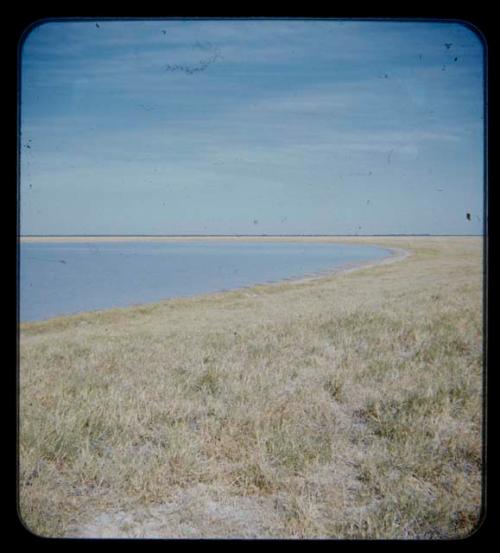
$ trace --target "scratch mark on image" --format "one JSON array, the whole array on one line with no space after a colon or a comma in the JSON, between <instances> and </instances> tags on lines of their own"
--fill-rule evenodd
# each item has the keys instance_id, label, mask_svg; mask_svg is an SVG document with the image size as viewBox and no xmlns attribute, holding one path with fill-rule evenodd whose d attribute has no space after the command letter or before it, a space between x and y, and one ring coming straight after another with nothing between
<instances>
[{"instance_id":1,"label":"scratch mark on image","mask_svg":"<svg viewBox=\"0 0 500 553\"><path fill-rule=\"evenodd\" d=\"M196 42L194 47L199 49L212 51L213 55L210 57L199 61L196 65L182 64L167 64L165 67L165 71L180 71L190 75L207 69L209 65L215 63L218 59L222 58L217 49L210 43L204 43Z\"/></svg>"}]
</instances>

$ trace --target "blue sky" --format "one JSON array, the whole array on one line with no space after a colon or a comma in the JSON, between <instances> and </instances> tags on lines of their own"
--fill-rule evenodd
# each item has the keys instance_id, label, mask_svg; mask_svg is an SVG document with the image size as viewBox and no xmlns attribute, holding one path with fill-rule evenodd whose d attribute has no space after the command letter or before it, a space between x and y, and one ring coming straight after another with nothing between
<instances>
[{"instance_id":1,"label":"blue sky","mask_svg":"<svg viewBox=\"0 0 500 553\"><path fill-rule=\"evenodd\" d=\"M478 37L464 24L425 22L259 20L249 21L209 20L87 21L48 21L32 29L23 43L21 65L21 234L43 234L481 234L483 226L483 47Z\"/></svg>"}]
</instances>

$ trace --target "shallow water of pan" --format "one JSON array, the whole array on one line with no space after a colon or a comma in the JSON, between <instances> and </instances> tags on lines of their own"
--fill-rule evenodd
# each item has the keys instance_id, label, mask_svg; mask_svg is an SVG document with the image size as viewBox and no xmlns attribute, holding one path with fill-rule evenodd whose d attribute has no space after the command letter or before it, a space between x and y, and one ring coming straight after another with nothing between
<instances>
[{"instance_id":1,"label":"shallow water of pan","mask_svg":"<svg viewBox=\"0 0 500 553\"><path fill-rule=\"evenodd\" d=\"M390 255L389 250L375 246L326 243L260 242L229 241L208 241L68 242L56 243L46 242L20 243L19 305L21 321L41 320L60 315L154 302L169 298L190 296L301 277L336 269L352 264L381 259Z\"/></svg>"}]
</instances>

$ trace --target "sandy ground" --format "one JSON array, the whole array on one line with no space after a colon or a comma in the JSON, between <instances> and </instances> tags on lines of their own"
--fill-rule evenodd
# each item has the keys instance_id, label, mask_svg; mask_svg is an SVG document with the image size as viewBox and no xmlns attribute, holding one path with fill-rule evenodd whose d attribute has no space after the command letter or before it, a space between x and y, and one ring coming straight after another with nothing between
<instances>
[{"instance_id":1,"label":"sandy ground","mask_svg":"<svg viewBox=\"0 0 500 553\"><path fill-rule=\"evenodd\" d=\"M67 537L90 538L138 538L145 537L149 539L180 538L197 538L216 535L228 538L256 538L263 539L275 537L272 530L278 523L274 506L275 500L271 498L237 497L213 499L207 486L201 484L180 493L172 501L138 510L100 513L94 520L82 525L76 525L68 530Z\"/></svg>"}]
</instances>

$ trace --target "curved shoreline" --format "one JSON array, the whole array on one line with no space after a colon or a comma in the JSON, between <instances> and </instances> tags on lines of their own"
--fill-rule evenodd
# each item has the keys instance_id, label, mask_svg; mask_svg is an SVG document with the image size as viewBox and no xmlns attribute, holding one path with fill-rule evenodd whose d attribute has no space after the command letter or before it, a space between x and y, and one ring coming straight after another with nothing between
<instances>
[{"instance_id":1,"label":"curved shoreline","mask_svg":"<svg viewBox=\"0 0 500 553\"><path fill-rule=\"evenodd\" d=\"M369 244L384 249L390 252L390 256L374 261L364 261L348 263L338 267L330 269L317 273L313 273L302 277L283 279L275 283L267 283L265 284L280 284L284 282L303 282L312 281L342 273L348 273L363 269L369 268L381 265L389 264L403 260L411 255L409 251L399 248L384 246L377 244ZM258 284L251 286L259 286Z\"/></svg>"},{"instance_id":2,"label":"curved shoreline","mask_svg":"<svg viewBox=\"0 0 500 553\"><path fill-rule=\"evenodd\" d=\"M130 309L138 309L160 305L166 302L174 300L190 300L234 292L244 291L252 295L252 290L256 288L267 287L276 287L285 284L302 284L328 278L338 274L348 273L377 266L389 264L403 260L412 254L410 252L401 248L387 246L379 244L369 244L389 251L390 255L379 260L353 262L319 272L315 273L308 273L304 275L295 277L289 277L275 281L255 283L246 286L242 286L186 296L167 297L162 299L151 302L138 303L129 305L112 307L57 315L42 319L23 321L19 321L20 329L26 325L38 325L50 323L64 318L64 319L119 310ZM239 237L231 237L237 239Z\"/></svg>"}]
</instances>

